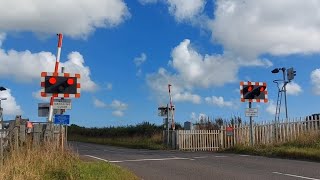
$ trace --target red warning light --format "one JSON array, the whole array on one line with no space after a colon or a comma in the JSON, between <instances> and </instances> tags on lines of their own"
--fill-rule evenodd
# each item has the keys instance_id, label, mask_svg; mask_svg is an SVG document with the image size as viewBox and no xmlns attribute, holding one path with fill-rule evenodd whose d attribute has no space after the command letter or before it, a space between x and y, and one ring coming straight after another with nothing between
<instances>
[{"instance_id":1,"label":"red warning light","mask_svg":"<svg viewBox=\"0 0 320 180\"><path fill-rule=\"evenodd\" d=\"M260 92L261 92L265 91L265 87L263 86L261 87L260 88Z\"/></svg>"},{"instance_id":2,"label":"red warning light","mask_svg":"<svg viewBox=\"0 0 320 180\"><path fill-rule=\"evenodd\" d=\"M74 79L73 78L69 78L67 81L68 86L69 85L73 85L74 83Z\"/></svg>"},{"instance_id":3,"label":"red warning light","mask_svg":"<svg viewBox=\"0 0 320 180\"><path fill-rule=\"evenodd\" d=\"M49 77L49 83L53 85L53 83L54 85L57 81L55 77L51 77L50 79Z\"/></svg>"},{"instance_id":4,"label":"red warning light","mask_svg":"<svg viewBox=\"0 0 320 180\"><path fill-rule=\"evenodd\" d=\"M253 90L253 86L249 86L248 88L248 92L251 92Z\"/></svg>"}]
</instances>

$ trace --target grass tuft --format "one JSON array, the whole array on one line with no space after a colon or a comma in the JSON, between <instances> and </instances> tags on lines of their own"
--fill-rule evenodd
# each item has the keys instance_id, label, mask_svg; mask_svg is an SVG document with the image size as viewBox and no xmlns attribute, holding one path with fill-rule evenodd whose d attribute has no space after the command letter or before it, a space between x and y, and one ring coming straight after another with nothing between
<instances>
[{"instance_id":1,"label":"grass tuft","mask_svg":"<svg viewBox=\"0 0 320 180\"><path fill-rule=\"evenodd\" d=\"M104 162L85 162L81 161L78 155L69 150L65 150L57 149L54 144L47 144L39 148L23 147L18 150L14 150L8 155L0 169L0 179L7 180L40 180L44 179L53 180L71 180L104 179L139 179L134 174L117 166Z\"/></svg>"}]
</instances>

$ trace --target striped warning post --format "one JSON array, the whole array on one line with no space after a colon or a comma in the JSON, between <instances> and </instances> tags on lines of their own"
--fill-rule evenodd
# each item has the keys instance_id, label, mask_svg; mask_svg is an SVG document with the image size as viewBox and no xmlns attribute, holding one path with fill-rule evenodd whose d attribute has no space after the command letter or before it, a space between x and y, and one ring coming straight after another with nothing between
<instances>
[{"instance_id":1,"label":"striped warning post","mask_svg":"<svg viewBox=\"0 0 320 180\"><path fill-rule=\"evenodd\" d=\"M52 97L69 98L79 98L80 96L80 91L81 87L80 82L80 74L72 73L62 73L46 72L42 72L41 75L41 92L40 92L42 97ZM77 79L77 93L75 94L58 94L46 93L45 90L45 78L46 76L69 77L76 77Z\"/></svg>"},{"instance_id":2,"label":"striped warning post","mask_svg":"<svg viewBox=\"0 0 320 180\"><path fill-rule=\"evenodd\" d=\"M240 81L240 88L241 102L260 102L258 103L262 102L267 103L268 101L268 97L267 84L264 82L249 82L251 81L246 82L242 81L241 83ZM260 86L264 86L267 88L262 92L265 93L265 99L245 99L243 93L243 86L245 85L253 85Z\"/></svg>"}]
</instances>

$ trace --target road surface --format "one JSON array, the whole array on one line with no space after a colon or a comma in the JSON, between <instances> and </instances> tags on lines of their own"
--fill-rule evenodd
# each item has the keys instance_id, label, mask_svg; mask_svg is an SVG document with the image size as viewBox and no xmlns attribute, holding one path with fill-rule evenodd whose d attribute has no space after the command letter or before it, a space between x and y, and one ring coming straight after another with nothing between
<instances>
[{"instance_id":1,"label":"road surface","mask_svg":"<svg viewBox=\"0 0 320 180\"><path fill-rule=\"evenodd\" d=\"M320 180L320 163L303 161L282 159L253 156L234 154L227 154L208 152L191 152L171 151L153 150L131 149L121 148L103 145L75 142L70 142L70 144L76 152L83 156L97 160L109 162L126 168L133 172L142 179L147 180L221 180L278 180Z\"/></svg>"}]
</instances>

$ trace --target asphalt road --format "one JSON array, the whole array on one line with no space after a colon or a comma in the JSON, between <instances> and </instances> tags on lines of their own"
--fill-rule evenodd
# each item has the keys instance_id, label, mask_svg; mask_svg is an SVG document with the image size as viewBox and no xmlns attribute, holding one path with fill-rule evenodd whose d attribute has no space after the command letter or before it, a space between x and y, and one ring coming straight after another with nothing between
<instances>
[{"instance_id":1,"label":"asphalt road","mask_svg":"<svg viewBox=\"0 0 320 180\"><path fill-rule=\"evenodd\" d=\"M75 142L70 142L70 144L80 155L85 157L103 161L107 161L129 169L142 179L147 180L201 180L274 180L320 180L320 163L294 160L271 158L233 154L225 154L209 152L188 152L172 151L152 150L130 149L85 143Z\"/></svg>"}]
</instances>

